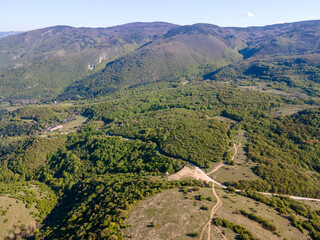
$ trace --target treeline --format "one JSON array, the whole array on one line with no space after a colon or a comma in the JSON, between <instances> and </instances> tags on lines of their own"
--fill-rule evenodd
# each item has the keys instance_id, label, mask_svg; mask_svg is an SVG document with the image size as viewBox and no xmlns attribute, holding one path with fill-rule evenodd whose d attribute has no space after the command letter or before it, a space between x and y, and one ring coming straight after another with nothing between
<instances>
[{"instance_id":1,"label":"treeline","mask_svg":"<svg viewBox=\"0 0 320 240\"><path fill-rule=\"evenodd\" d=\"M307 205L300 201L296 201L287 197L281 196L267 197L258 193L250 191L243 191L239 193L244 196L252 198L256 201L261 202L267 205L272 207L282 215L285 216L289 216L288 218L296 228L298 228L302 233L304 228L309 231L309 235L310 235L312 239L316 240L320 239L320 216L319 211L314 211L310 209ZM307 220L298 220L297 215L303 216Z\"/></svg>"},{"instance_id":2,"label":"treeline","mask_svg":"<svg viewBox=\"0 0 320 240\"><path fill-rule=\"evenodd\" d=\"M123 239L120 229L124 227L123 221L126 217L128 211L137 201L149 196L160 192L164 189L183 186L206 186L203 182L195 181L169 182L154 176L172 173L182 168L182 161L165 157L157 153L156 145L152 142L126 141L119 137L108 137L102 132L97 130L95 124L83 128L77 133L67 137L40 139L36 138L10 144L4 145L2 159L0 193L3 182L3 193L11 193L11 196L26 203L27 208L35 203L40 213L35 215L41 223L50 211L52 213L43 221L44 227L36 237L38 239L68 239L73 236L77 236L82 239ZM37 180L45 184L55 191L54 195L45 194L47 198L40 197L32 191L21 188L14 192L14 186L25 184L25 180ZM35 158L39 158L40 163L34 162L32 166L32 153ZM41 148L51 146L46 151Z\"/></svg>"},{"instance_id":3,"label":"treeline","mask_svg":"<svg viewBox=\"0 0 320 240\"><path fill-rule=\"evenodd\" d=\"M68 239L77 236L78 239L123 239L123 234L120 229L127 226L123 222L132 206L136 204L137 201L161 192L161 191L169 188L178 187L185 185L190 186L203 186L201 182L194 181L178 182L170 182L161 180L151 179L148 177L137 177L126 174L122 174L112 175L106 174L95 178L91 178L73 185L71 189L66 192L64 197L60 199L59 204L48 217L44 223L45 227L41 232L40 239Z\"/></svg>"},{"instance_id":4,"label":"treeline","mask_svg":"<svg viewBox=\"0 0 320 240\"><path fill-rule=\"evenodd\" d=\"M19 142L5 139L1 147L2 153L1 157L0 180L7 182L29 180L37 180L48 185L59 198L59 202L45 221L39 238L52 239L67 239L75 235L82 239L122 239L121 229L128 210L140 199L159 192L163 189L183 185L200 185L197 181L177 182L160 181L160 176L178 171L187 160L204 167L208 167L212 161L219 161L228 147L228 139L233 133L223 121L217 120L215 116L223 115L237 120L237 125L247 130L250 142L247 147L248 157L259 165L253 171L262 178L257 182L248 182L233 183L237 187L258 189L300 195L313 196L317 194L319 183L316 177L306 174L306 170L312 170L316 175L317 163L317 121L313 125L305 120L298 121L291 117L276 119L269 118L267 112L288 103L294 104L304 102L256 92L244 91L225 85L205 83L198 85L185 86L177 84L162 83L158 85L148 85L122 91L105 98L103 103L85 104L78 108L59 107L39 108L27 107L13 112L8 119L26 119L48 124L61 121L79 110L92 121L76 133L63 137L41 139L33 138ZM141 140L132 141L125 140L120 137L107 137L107 132ZM97 120L103 120L105 124L103 131L96 125L91 123ZM301 140L295 138L300 125L305 129L301 133ZM157 144L160 151L177 158L165 157L157 153ZM310 121L317 115L310 115ZM296 127L290 128L291 123ZM314 128L309 129L307 124Z\"/></svg>"},{"instance_id":5,"label":"treeline","mask_svg":"<svg viewBox=\"0 0 320 240\"><path fill-rule=\"evenodd\" d=\"M41 126L39 123L35 122L30 122L15 120L17 121L8 120L4 120L3 118L0 123L0 136L4 137L5 136L9 136L9 137L13 136L30 135L28 136L33 135L39 131L40 129L41 131Z\"/></svg>"},{"instance_id":6,"label":"treeline","mask_svg":"<svg viewBox=\"0 0 320 240\"><path fill-rule=\"evenodd\" d=\"M238 225L228 221L228 220L217 217L214 220L214 224L217 226L221 226L223 227L232 229L234 232L240 234L238 238L238 239L247 240L258 240L258 239L254 237L252 233L250 232L245 228L240 225Z\"/></svg>"},{"instance_id":7,"label":"treeline","mask_svg":"<svg viewBox=\"0 0 320 240\"><path fill-rule=\"evenodd\" d=\"M275 233L278 229L276 225L273 224L267 220L260 216L256 215L252 213L250 213L242 209L243 210L239 210L236 212L258 223L264 228Z\"/></svg>"},{"instance_id":8,"label":"treeline","mask_svg":"<svg viewBox=\"0 0 320 240\"><path fill-rule=\"evenodd\" d=\"M119 137L107 137L91 126L82 129L79 133L69 136L64 147L60 148L57 152L50 155L45 166L39 170L35 178L51 187L61 197L59 203L44 222L45 226L41 232L40 239L67 239L73 236L77 236L81 239L122 239L122 234L120 230L124 226L123 221L126 217L129 209L139 200L159 192L163 189L185 185L196 185L203 186L203 183L197 181L175 182L169 182L150 177L154 175L162 175L175 172L181 168L182 164L181 160L171 159L157 154L155 143L146 143L139 141L126 141Z\"/></svg>"},{"instance_id":9,"label":"treeline","mask_svg":"<svg viewBox=\"0 0 320 240\"><path fill-rule=\"evenodd\" d=\"M15 199L18 204L20 201L24 203L26 208L30 208L33 206L38 210L37 213L33 212L29 213L34 216L37 222L41 223L49 213L50 213L57 203L58 197L52 189L46 185L37 181L25 181L19 180L21 181L17 181L8 183L4 183L0 180L0 195L5 195Z\"/></svg>"},{"instance_id":10,"label":"treeline","mask_svg":"<svg viewBox=\"0 0 320 240\"><path fill-rule=\"evenodd\" d=\"M140 141L128 141L124 140L119 137L108 137L99 132L94 133L95 130L90 127L81 129L79 133L70 136L66 142L65 147L61 147L57 152L49 156L47 163L42 169L38 175L41 181L48 182L50 186L59 189L67 188L74 183L92 176L109 173L134 173L140 175L158 175L172 173L178 170L182 167L182 161L177 159L173 159L165 157L157 153L156 146L154 143L150 142L145 143Z\"/></svg>"}]
</instances>

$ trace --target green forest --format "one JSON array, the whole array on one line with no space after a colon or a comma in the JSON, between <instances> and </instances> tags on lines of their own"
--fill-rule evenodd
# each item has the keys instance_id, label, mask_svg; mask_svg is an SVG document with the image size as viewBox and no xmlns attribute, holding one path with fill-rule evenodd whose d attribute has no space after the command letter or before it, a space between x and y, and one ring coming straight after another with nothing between
<instances>
[{"instance_id":1,"label":"green forest","mask_svg":"<svg viewBox=\"0 0 320 240\"><path fill-rule=\"evenodd\" d=\"M34 182L42 189L48 188L52 196L46 200L48 208L42 210L42 204L35 196L28 202L35 203L39 210L38 219L44 226L35 236L40 239L68 239L74 235L82 239L123 239L121 229L127 226L123 223L131 207L140 200L169 188L184 186L205 186L202 182L189 180L181 181L168 181L164 176L176 172L189 163L208 169L212 163L221 161L230 147L233 136L241 129L245 131L249 141L245 147L249 160L258 164L252 170L261 179L225 183L239 189L253 190L318 198L320 182L318 150L320 126L317 121L320 113L316 101L312 103L314 108L291 115L273 118L268 115L274 109L289 105L310 104L308 100L287 98L265 93L258 93L238 89L233 86L209 82L185 86L181 84L174 86L166 84L149 85L123 91L91 103L76 103L67 107L54 106L48 107L24 107L8 112L4 111L1 123L4 130L1 142L1 183L16 186L2 191L20 200L16 194L18 185ZM89 118L78 132L66 135L55 133L43 135L42 130L51 124L60 123L75 114L81 114ZM14 134L10 134L8 122L18 127L23 123L38 127L31 133L23 128ZM229 125L217 117L233 119L234 124ZM308 223L300 223L302 228L308 228ZM251 235L247 230L241 230L244 235Z\"/></svg>"}]
</instances>

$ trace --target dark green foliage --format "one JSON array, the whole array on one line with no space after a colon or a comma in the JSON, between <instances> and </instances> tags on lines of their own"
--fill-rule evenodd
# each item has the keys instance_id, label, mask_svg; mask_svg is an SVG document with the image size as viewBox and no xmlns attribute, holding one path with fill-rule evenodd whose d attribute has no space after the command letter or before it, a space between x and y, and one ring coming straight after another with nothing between
<instances>
[{"instance_id":1,"label":"dark green foliage","mask_svg":"<svg viewBox=\"0 0 320 240\"><path fill-rule=\"evenodd\" d=\"M205 211L209 210L209 207L207 206L203 206L199 208L202 210L206 210Z\"/></svg>"},{"instance_id":2,"label":"dark green foliage","mask_svg":"<svg viewBox=\"0 0 320 240\"><path fill-rule=\"evenodd\" d=\"M101 239L115 236L122 239L120 228L124 226L122 221L126 218L127 211L138 200L166 189L183 185L204 185L196 181L172 182L153 179L149 175L157 175L176 171L181 168L181 161L168 158L158 154L154 143L144 143L140 141L126 141L119 137L107 137L98 132L94 135L94 130L90 127L82 129L78 134L70 136L66 143L66 147L51 155L48 160L48 165L42 168L38 175L39 180L45 182L58 193L64 193L60 202L44 222L45 226L43 233L46 239L67 239L72 236L81 236L81 240L90 238Z\"/></svg>"},{"instance_id":3,"label":"dark green foliage","mask_svg":"<svg viewBox=\"0 0 320 240\"><path fill-rule=\"evenodd\" d=\"M89 179L75 184L68 190L63 198L61 198L60 202L48 217L44 223L46 227L43 232L42 238L49 239L68 239L73 236L77 236L81 239L87 239L91 238L98 239L107 239L116 235L119 239L123 239L120 229L125 226L123 221L126 217L129 210L139 200L143 199L148 196L161 192L162 190L182 185L188 185L197 184L197 182L172 182L153 180L147 177L136 177L122 174L114 175L106 175Z\"/></svg>"},{"instance_id":4,"label":"dark green foliage","mask_svg":"<svg viewBox=\"0 0 320 240\"><path fill-rule=\"evenodd\" d=\"M39 124L35 122L15 121L10 121L2 120L0 124L1 124L0 131L0 135L3 136L15 136L28 135L32 135L36 133L40 130L40 126Z\"/></svg>"},{"instance_id":5,"label":"dark green foliage","mask_svg":"<svg viewBox=\"0 0 320 240\"><path fill-rule=\"evenodd\" d=\"M199 233L188 233L187 236L193 238L198 238L199 237Z\"/></svg>"},{"instance_id":6,"label":"dark green foliage","mask_svg":"<svg viewBox=\"0 0 320 240\"><path fill-rule=\"evenodd\" d=\"M14 111L10 112L4 111L0 112L0 136L12 136L35 135L40 133L44 129L55 124L64 123L73 119L76 115L82 111L81 107L59 106L24 106L26 107L21 107Z\"/></svg>"},{"instance_id":7,"label":"dark green foliage","mask_svg":"<svg viewBox=\"0 0 320 240\"><path fill-rule=\"evenodd\" d=\"M223 160L232 165L232 152L227 152L229 141L239 129L244 129L249 140L246 149L248 158L257 164L253 170L261 179L257 181L243 181L230 184L228 190L234 192L236 188L250 189L303 196L320 197L320 122L320 113L318 109L310 110L291 116L274 119L268 116L272 109L288 104L319 104L317 99L306 98L320 96L319 55L307 55L318 51L315 38L319 22L306 22L256 28L241 29L221 28L213 25L199 24L188 26L176 26L164 23L133 24L106 29L77 29L61 26L24 33L9 40L0 39L0 96L3 101L10 101L12 105L35 103L49 100L64 91L60 99L85 99L78 102L79 106L25 106L12 111L0 109L0 194L9 194L29 207L36 206L40 214L33 214L45 224L36 238L45 239L123 239L121 228L130 208L140 200L169 188L185 186L182 192L197 191L197 186L190 190L186 186L205 185L197 181L167 182L160 177L177 171L188 161L203 167L209 167L213 161ZM312 239L319 239L319 213L311 210L303 204L284 197L269 198L248 192L243 194L273 207L281 214L288 216L291 223L301 231L308 230ZM30 135L37 135L42 129L71 119L79 113L89 117L89 123L77 133L67 136L40 138ZM240 235L239 239L255 239L247 229L216 217L215 223L232 229ZM278 94L286 92L306 99L291 99L257 91L245 90L244 86L253 86L262 91L272 90ZM244 215L275 231L275 226L259 216L242 211ZM33 182L42 193L26 188L25 184L35 179L43 183ZM254 61L241 62L238 51L246 58L256 57ZM235 120L231 127L226 124L219 116ZM197 200L204 201L205 197L195 192ZM189 233L187 237L198 237L198 233ZM104 120L104 126L92 123ZM109 134L132 138L126 140ZM306 220L301 220L295 215L302 215ZM224 66L239 60L236 65ZM216 81L201 81L209 78ZM172 157L164 157L159 152ZM24 44L26 38L32 39ZM38 44L40 35L42 44ZM282 57L275 59L276 54Z\"/></svg>"},{"instance_id":8,"label":"dark green foliage","mask_svg":"<svg viewBox=\"0 0 320 240\"><path fill-rule=\"evenodd\" d=\"M240 225L237 225L233 223L228 221L229 220L222 219L217 217L217 218L214 219L214 224L217 226L223 226L223 227L232 229L234 232L240 234L240 239L244 239L254 240L258 239L256 238L245 228Z\"/></svg>"},{"instance_id":9,"label":"dark green foliage","mask_svg":"<svg viewBox=\"0 0 320 240\"><path fill-rule=\"evenodd\" d=\"M219 161L226 149L227 141L227 128L225 124L217 120L209 120L197 117L195 112L182 109L172 109L168 110L160 110L146 115L138 116L138 118L130 118L126 120L117 128L111 131L111 133L127 136L133 138L138 138L144 141L150 140L158 143L161 151L168 155L189 161L201 167L209 167L212 161Z\"/></svg>"},{"instance_id":10,"label":"dark green foliage","mask_svg":"<svg viewBox=\"0 0 320 240\"><path fill-rule=\"evenodd\" d=\"M39 177L43 181L49 181L51 186L52 185L62 189L74 183L94 175L109 173L136 173L142 175L155 175L168 173L172 173L180 169L182 162L179 160L167 158L157 153L155 144L151 143L146 143L139 141L126 141L118 137L110 137L98 135L92 135L90 128L82 130L76 135L71 136L66 143L66 148L62 148L56 153L50 156L48 163ZM63 179L63 185L61 185L61 179Z\"/></svg>"},{"instance_id":11,"label":"dark green foliage","mask_svg":"<svg viewBox=\"0 0 320 240\"><path fill-rule=\"evenodd\" d=\"M252 213L250 213L244 210L239 210L240 214L252 220L257 222L264 228L270 231L275 232L278 230L277 226L276 226L267 220L263 218Z\"/></svg>"},{"instance_id":12,"label":"dark green foliage","mask_svg":"<svg viewBox=\"0 0 320 240\"><path fill-rule=\"evenodd\" d=\"M223 122L208 116L216 116L221 114L226 109L243 118L257 111L262 111L269 110L273 107L281 105L281 99L270 95L245 92L237 90L232 87L218 86L211 84L205 84L198 86L191 86L185 89L183 86L168 90L164 87L162 90L143 87L124 92L120 95L121 99L111 100L101 104L97 104L85 110L84 113L88 118L99 120L105 119L107 124L113 121L110 133L136 139L140 139L146 141L150 140L157 143L160 151L168 155L186 160L196 164L202 167L208 167L210 162L220 160L227 147L228 131L227 125Z\"/></svg>"},{"instance_id":13,"label":"dark green foliage","mask_svg":"<svg viewBox=\"0 0 320 240\"><path fill-rule=\"evenodd\" d=\"M42 166L46 164L47 156L49 153L53 152L64 145L66 138L63 136L52 138L44 138L32 137L10 143L6 143L5 141L2 141L0 147L1 150L0 155L0 159L2 167L0 167L0 171L1 173L0 178L1 182L13 182L19 179L23 180L32 178L32 175Z\"/></svg>"}]
</instances>

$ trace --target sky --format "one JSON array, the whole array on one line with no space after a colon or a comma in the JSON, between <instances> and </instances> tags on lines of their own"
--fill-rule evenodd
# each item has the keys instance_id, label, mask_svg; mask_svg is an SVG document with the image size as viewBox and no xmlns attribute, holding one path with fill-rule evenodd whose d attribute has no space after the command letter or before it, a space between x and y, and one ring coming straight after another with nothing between
<instances>
[{"instance_id":1,"label":"sky","mask_svg":"<svg viewBox=\"0 0 320 240\"><path fill-rule=\"evenodd\" d=\"M320 19L320 0L204 0L111 0L56 0L52 1L46 0L0 0L0 31L26 31L50 26L61 25L67 25L75 27L108 27L133 22L147 22L160 21L169 22L181 25L188 25L196 23L206 23L215 24L224 27L235 26L239 27L254 26L261 26L287 22L291 22Z\"/></svg>"}]
</instances>

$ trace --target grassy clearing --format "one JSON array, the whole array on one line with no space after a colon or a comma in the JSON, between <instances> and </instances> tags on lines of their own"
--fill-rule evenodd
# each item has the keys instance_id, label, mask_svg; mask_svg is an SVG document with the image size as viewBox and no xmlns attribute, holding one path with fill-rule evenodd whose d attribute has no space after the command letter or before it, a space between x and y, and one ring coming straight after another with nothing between
<instances>
[{"instance_id":1,"label":"grassy clearing","mask_svg":"<svg viewBox=\"0 0 320 240\"><path fill-rule=\"evenodd\" d=\"M298 98L309 99L313 99L313 97L311 97L305 94L300 92L296 89L287 89L286 91L282 90L278 90L273 88L268 87L269 84L273 84L270 82L258 82L257 85L253 86L238 86L239 89L254 91L269 93L281 96L287 97Z\"/></svg>"},{"instance_id":2,"label":"grassy clearing","mask_svg":"<svg viewBox=\"0 0 320 240\"><path fill-rule=\"evenodd\" d=\"M87 118L83 116L79 115L75 117L75 119L65 124L62 130L60 131L63 132L70 132L75 130L81 126L81 125L87 121Z\"/></svg>"},{"instance_id":3,"label":"grassy clearing","mask_svg":"<svg viewBox=\"0 0 320 240\"><path fill-rule=\"evenodd\" d=\"M45 132L41 133L40 137L44 137L53 136L59 134L67 134L75 132L79 129L79 127L87 121L87 118L83 116L79 115L74 119L75 120L70 121L63 125L63 128L60 130L56 130L51 133L49 132Z\"/></svg>"},{"instance_id":4,"label":"grassy clearing","mask_svg":"<svg viewBox=\"0 0 320 240\"><path fill-rule=\"evenodd\" d=\"M250 180L256 180L260 178L257 175L253 173L252 168L256 166L257 164L251 161L247 157L246 152L244 148L247 142L248 141L244 131L240 130L233 138L232 141L238 146L237 148L238 150L235 156L234 160L236 164L235 166L225 165L216 172L210 175L211 177L222 183L231 181ZM218 165L216 162L211 169ZM232 153L234 153L234 149L231 149ZM207 172L211 171L209 169Z\"/></svg>"},{"instance_id":5,"label":"grassy clearing","mask_svg":"<svg viewBox=\"0 0 320 240\"><path fill-rule=\"evenodd\" d=\"M185 194L178 189L167 190L162 193L146 199L142 201L130 211L128 218L125 223L131 226L124 230L125 239L130 239L129 236L133 239L194 239L186 234L200 233L203 227L209 219L210 214L210 210L216 202L216 200L210 201L206 199L208 197L212 197L211 188L200 188L200 190L189 192ZM202 201L194 199L201 194L205 199ZM207 206L209 210L202 210L202 206Z\"/></svg>"},{"instance_id":6,"label":"grassy clearing","mask_svg":"<svg viewBox=\"0 0 320 240\"><path fill-rule=\"evenodd\" d=\"M30 213L33 212L37 213L37 209L33 206L28 209L24 203L13 198L6 196L0 196L0 239L5 239L3 238L7 236L11 236L15 233L19 232L19 226L22 226L34 228L36 226L36 222L34 218ZM1 213L4 211L6 211L5 215Z\"/></svg>"},{"instance_id":7,"label":"grassy clearing","mask_svg":"<svg viewBox=\"0 0 320 240\"><path fill-rule=\"evenodd\" d=\"M296 105L288 104L284 106L281 106L283 107L273 109L269 114L270 116L274 118L282 116L287 116L292 115L300 111L305 110L312 108L313 108L313 106L306 104L300 105Z\"/></svg>"},{"instance_id":8,"label":"grassy clearing","mask_svg":"<svg viewBox=\"0 0 320 240\"><path fill-rule=\"evenodd\" d=\"M216 172L210 176L219 182L223 183L232 181L249 180L256 180L260 178L252 172L251 168L255 166L256 166L256 164L252 162L247 162L247 163L239 165L233 166L225 165L222 167Z\"/></svg>"},{"instance_id":9,"label":"grassy clearing","mask_svg":"<svg viewBox=\"0 0 320 240\"><path fill-rule=\"evenodd\" d=\"M242 226L246 228L256 237L260 239L284 239L282 238L291 239L309 239L307 235L307 230L305 233L301 233L298 229L294 227L290 224L289 220L284 217L279 215L274 209L262 203L259 203L253 200L239 195L234 193L229 193L219 188L215 188L218 194L222 200L223 204L221 208L217 210L216 216L222 218L226 219L229 221ZM264 218L268 220L272 223L278 227L278 231L282 237L279 237L271 232L261 227L261 225L241 215L235 213L235 211L241 209L248 211L246 212L251 212ZM230 239L234 239L235 235L231 230L220 227L221 231L224 231L227 238Z\"/></svg>"}]
</instances>

